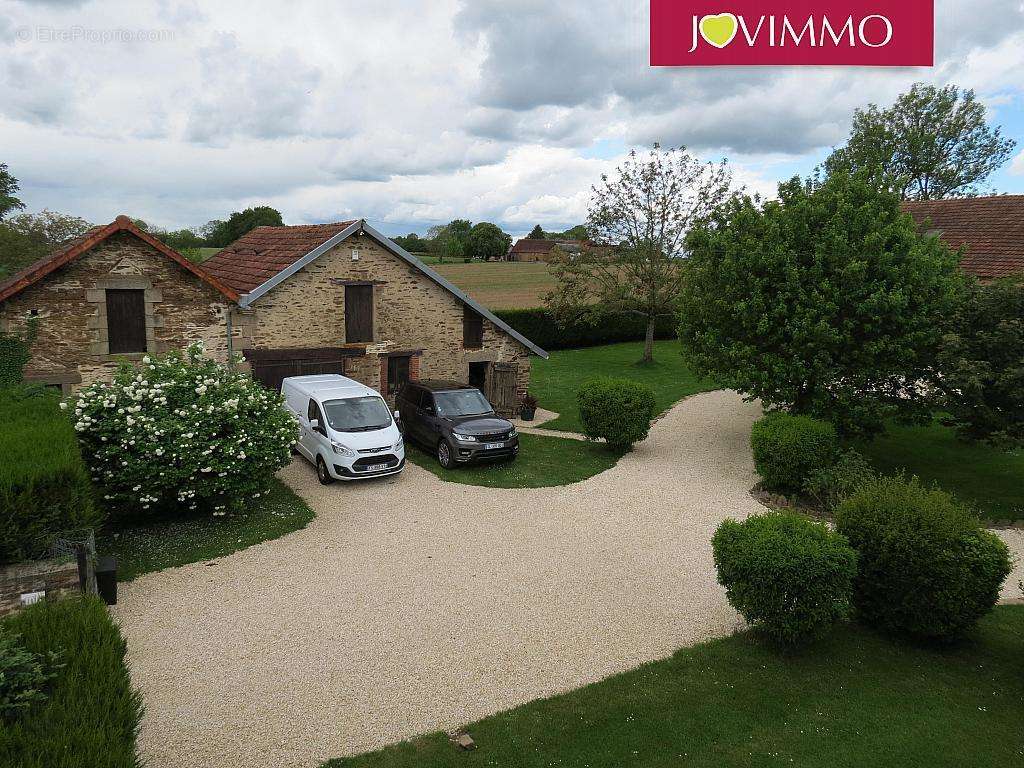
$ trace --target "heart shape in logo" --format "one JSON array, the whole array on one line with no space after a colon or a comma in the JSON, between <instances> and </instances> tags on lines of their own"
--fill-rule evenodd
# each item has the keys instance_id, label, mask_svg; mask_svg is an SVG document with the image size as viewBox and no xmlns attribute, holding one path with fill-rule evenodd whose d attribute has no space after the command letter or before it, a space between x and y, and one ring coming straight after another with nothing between
<instances>
[{"instance_id":1,"label":"heart shape in logo","mask_svg":"<svg viewBox=\"0 0 1024 768\"><path fill-rule=\"evenodd\" d=\"M709 44L717 48L725 48L736 36L738 29L738 22L736 16L731 13L720 13L716 15L705 15L700 19L699 28L701 35Z\"/></svg>"}]
</instances>

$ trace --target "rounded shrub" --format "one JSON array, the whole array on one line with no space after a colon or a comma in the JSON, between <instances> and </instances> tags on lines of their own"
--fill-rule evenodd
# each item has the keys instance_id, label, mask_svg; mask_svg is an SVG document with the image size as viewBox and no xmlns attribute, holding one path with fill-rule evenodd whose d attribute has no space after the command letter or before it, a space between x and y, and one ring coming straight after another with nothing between
<instances>
[{"instance_id":1,"label":"rounded shrub","mask_svg":"<svg viewBox=\"0 0 1024 768\"><path fill-rule=\"evenodd\" d=\"M138 369L124 363L111 383L97 382L81 390L66 405L73 409L82 454L106 504L115 509L169 511L181 508L209 510L216 515L247 506L268 490L273 473L288 463L297 435L296 423L283 407L282 396L259 385L248 374L238 373L203 356L201 347L194 345L184 352L174 352L162 357L144 357Z\"/></svg>"},{"instance_id":2,"label":"rounded shrub","mask_svg":"<svg viewBox=\"0 0 1024 768\"><path fill-rule=\"evenodd\" d=\"M756 468L768 489L783 492L799 492L812 474L835 464L839 454L839 442L835 428L832 424L806 416L777 411L768 414L754 424L751 433L751 445Z\"/></svg>"},{"instance_id":3,"label":"rounded shrub","mask_svg":"<svg viewBox=\"0 0 1024 768\"><path fill-rule=\"evenodd\" d=\"M836 622L848 614L853 583L857 570L857 556L845 538L824 526L794 513L773 513L754 516L742 522L727 519L718 528L712 541L719 582L726 588L729 602L749 623L777 642L790 645L804 643L820 637Z\"/></svg>"},{"instance_id":4,"label":"rounded shrub","mask_svg":"<svg viewBox=\"0 0 1024 768\"><path fill-rule=\"evenodd\" d=\"M859 563L853 602L863 620L882 629L927 638L949 638L969 630L997 602L1000 586L1012 568L1007 547L998 537L980 528L970 509L942 490L923 487L916 479L890 478L870 480L836 508L836 524L858 553Z\"/></svg>"},{"instance_id":5,"label":"rounded shrub","mask_svg":"<svg viewBox=\"0 0 1024 768\"><path fill-rule=\"evenodd\" d=\"M592 439L603 439L612 447L627 448L647 437L656 406L654 393L649 387L631 380L605 377L586 382L577 392L577 400L585 434Z\"/></svg>"}]
</instances>

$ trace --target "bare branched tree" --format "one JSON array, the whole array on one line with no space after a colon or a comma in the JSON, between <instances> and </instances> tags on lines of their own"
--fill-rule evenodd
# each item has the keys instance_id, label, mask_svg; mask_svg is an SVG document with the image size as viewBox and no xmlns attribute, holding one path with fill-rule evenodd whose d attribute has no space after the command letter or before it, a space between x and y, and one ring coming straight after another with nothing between
<instances>
[{"instance_id":1,"label":"bare branched tree","mask_svg":"<svg viewBox=\"0 0 1024 768\"><path fill-rule=\"evenodd\" d=\"M633 151L612 177L602 174L601 183L593 187L586 227L592 241L580 253L556 252L552 266L558 285L545 299L558 320L612 321L614 316L635 315L647 320L643 362L652 361L655 324L659 316L673 316L683 277L684 238L689 228L709 215L730 194L731 174L726 163L704 163L683 148L664 150L657 143L644 159Z\"/></svg>"}]
</instances>

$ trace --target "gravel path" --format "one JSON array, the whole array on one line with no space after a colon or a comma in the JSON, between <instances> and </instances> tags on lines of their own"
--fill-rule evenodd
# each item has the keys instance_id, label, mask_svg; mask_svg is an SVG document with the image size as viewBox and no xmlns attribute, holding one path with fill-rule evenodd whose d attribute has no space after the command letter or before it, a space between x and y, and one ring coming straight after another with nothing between
<instances>
[{"instance_id":1,"label":"gravel path","mask_svg":"<svg viewBox=\"0 0 1024 768\"><path fill-rule=\"evenodd\" d=\"M743 517L763 509L747 493L756 480L748 448L749 429L760 410L730 392L712 392L688 398L656 423L649 438L612 469L582 483L555 489L502 490L447 483L413 464L398 479L321 487L310 465L297 460L281 474L317 511L317 519L306 529L226 557L145 576L123 586L116 612L127 640L133 679L142 689L147 709L139 744L151 768L312 767L329 758L373 748L438 728L448 729L530 700L574 688L669 654L677 648L734 631L740 623L716 582L708 541L719 521L729 516Z\"/></svg>"},{"instance_id":2,"label":"gravel path","mask_svg":"<svg viewBox=\"0 0 1024 768\"><path fill-rule=\"evenodd\" d=\"M564 691L671 653L675 648L734 631L739 622L716 582L708 542L717 524L727 516L744 516L761 508L746 492L756 480L747 448L749 429L759 410L729 392L690 397L654 426L650 437L609 471L578 484L554 489L498 490L444 482L413 464L397 480L321 487L307 463L296 461L282 473L319 515L309 528L206 564L199 563L146 576L124 585L116 611L126 637L133 678L142 689L147 709L139 746L152 767L314 766L324 759L376 747L437 728L450 728L536 698Z\"/></svg>"}]
</instances>

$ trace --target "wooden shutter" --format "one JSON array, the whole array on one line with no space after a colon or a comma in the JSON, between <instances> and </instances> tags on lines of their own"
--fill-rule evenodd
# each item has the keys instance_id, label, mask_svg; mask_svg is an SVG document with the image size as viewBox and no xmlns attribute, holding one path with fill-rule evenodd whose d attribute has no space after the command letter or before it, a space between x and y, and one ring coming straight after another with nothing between
<instances>
[{"instance_id":1,"label":"wooden shutter","mask_svg":"<svg viewBox=\"0 0 1024 768\"><path fill-rule=\"evenodd\" d=\"M481 349L483 342L483 317L466 305L464 305L463 326L463 346L467 349Z\"/></svg>"},{"instance_id":2,"label":"wooden shutter","mask_svg":"<svg viewBox=\"0 0 1024 768\"><path fill-rule=\"evenodd\" d=\"M345 290L345 313L346 343L373 342L373 285L346 285Z\"/></svg>"},{"instance_id":3,"label":"wooden shutter","mask_svg":"<svg viewBox=\"0 0 1024 768\"><path fill-rule=\"evenodd\" d=\"M504 363L496 363L492 366L489 399L497 414L504 416L514 415L517 408L517 368L514 364Z\"/></svg>"},{"instance_id":4,"label":"wooden shutter","mask_svg":"<svg viewBox=\"0 0 1024 768\"><path fill-rule=\"evenodd\" d=\"M107 334L109 354L142 352L146 351L146 328L144 290L139 289L106 289Z\"/></svg>"}]
</instances>

